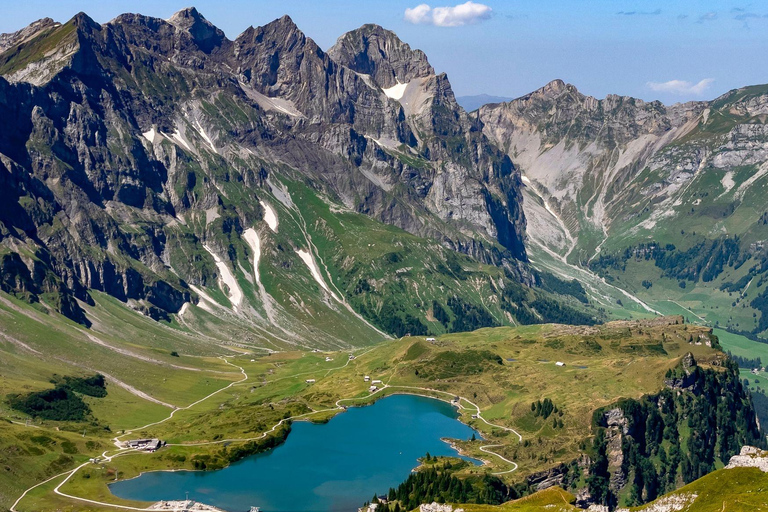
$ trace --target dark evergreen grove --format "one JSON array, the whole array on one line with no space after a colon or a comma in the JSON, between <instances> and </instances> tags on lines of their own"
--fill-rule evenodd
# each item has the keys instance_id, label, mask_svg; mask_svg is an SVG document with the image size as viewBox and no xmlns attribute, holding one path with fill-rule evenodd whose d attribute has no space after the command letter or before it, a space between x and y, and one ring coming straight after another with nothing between
<instances>
[{"instance_id":1,"label":"dark evergreen grove","mask_svg":"<svg viewBox=\"0 0 768 512\"><path fill-rule=\"evenodd\" d=\"M407 479L396 488L391 488L387 494L388 502L383 509L393 512L417 509L420 504L435 502L441 503L490 504L497 505L521 496L516 489L508 486L495 476L487 475L481 477L459 478L452 474L455 469L448 460L443 465L430 467L421 471L411 473Z\"/></svg>"},{"instance_id":2,"label":"dark evergreen grove","mask_svg":"<svg viewBox=\"0 0 768 512\"><path fill-rule=\"evenodd\" d=\"M765 437L760 433L750 393L740 380L737 363L729 359L721 370L692 367L684 389L666 389L655 395L647 395L639 400L629 399L620 401L618 405L627 421L626 433L621 433L622 469L631 487L629 501L631 506L646 503L665 493L691 482L715 470L717 463L726 463L744 444L766 448ZM610 479L606 454L609 431L605 422L605 408L595 414L597 432L594 440L593 457L588 484L590 492L601 504L615 506L617 497L609 485Z\"/></svg>"},{"instance_id":3,"label":"dark evergreen grove","mask_svg":"<svg viewBox=\"0 0 768 512\"><path fill-rule=\"evenodd\" d=\"M748 358L734 355L728 350L727 354L730 358L736 362L739 368L754 369L760 369L763 365L760 357L752 358Z\"/></svg>"},{"instance_id":4,"label":"dark evergreen grove","mask_svg":"<svg viewBox=\"0 0 768 512\"><path fill-rule=\"evenodd\" d=\"M100 374L97 374L89 377L78 377L66 376L63 378L65 386L76 392L86 395L99 398L107 396L106 383L104 376Z\"/></svg>"},{"instance_id":5,"label":"dark evergreen grove","mask_svg":"<svg viewBox=\"0 0 768 512\"><path fill-rule=\"evenodd\" d=\"M107 396L106 383L103 375L98 374L90 377L76 377L66 376L61 379L54 379L55 388L21 395L15 394L8 395L7 399L11 408L35 418L58 421L83 421L91 411L89 407L77 393L99 398Z\"/></svg>"}]
</instances>

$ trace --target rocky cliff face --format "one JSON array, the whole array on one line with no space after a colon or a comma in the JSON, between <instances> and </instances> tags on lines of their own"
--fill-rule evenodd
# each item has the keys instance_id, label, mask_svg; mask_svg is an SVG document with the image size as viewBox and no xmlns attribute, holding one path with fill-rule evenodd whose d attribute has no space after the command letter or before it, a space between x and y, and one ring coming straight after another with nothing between
<instances>
[{"instance_id":1,"label":"rocky cliff face","mask_svg":"<svg viewBox=\"0 0 768 512\"><path fill-rule=\"evenodd\" d=\"M562 254L568 253L585 260L594 256L606 238L635 240L674 231L682 217L698 206L707 212L727 203L742 203L758 190L756 184L765 174L764 165L767 160L764 111L768 98L768 90L762 85L733 91L711 102L694 102L666 106L660 103L613 95L600 100L582 94L572 85L557 80L528 95L509 102L483 106L479 111L486 135L506 151L525 176L530 192L544 200L554 215L558 216L570 236L555 241L538 238L539 242ZM702 219L698 232L710 236L721 235L721 229ZM742 232L751 229L748 222L737 228Z\"/></svg>"},{"instance_id":2,"label":"rocky cliff face","mask_svg":"<svg viewBox=\"0 0 768 512\"><path fill-rule=\"evenodd\" d=\"M508 154L523 176L529 250L537 263L581 279L594 277L573 265L586 268L644 302L643 310L661 309L663 298L693 305L688 297L709 298L693 307L697 314L714 324L755 335L768 331L768 309L763 288L746 285L766 282L768 225L763 195L768 182L768 132L767 125L768 85L739 88L711 101L670 105L613 95L601 100L584 95L573 86L557 80L528 95L506 103L487 105L478 110L485 134ZM615 291L609 287L590 296L598 301ZM658 289L677 284L672 294L657 295ZM741 314L725 313L735 303L742 302ZM661 271L661 277L643 263L651 260ZM741 264L754 259L745 277ZM730 297L736 290L746 294L735 302ZM633 309L621 296L621 308ZM661 248L651 256L646 246ZM592 279L596 287L601 287L601 279Z\"/></svg>"},{"instance_id":3,"label":"rocky cliff face","mask_svg":"<svg viewBox=\"0 0 768 512\"><path fill-rule=\"evenodd\" d=\"M238 295L242 280L259 281L248 261L263 248L246 242L245 232L278 207L296 223L295 232L273 230L269 254L287 272L294 263L279 254L288 247L294 255L309 244L309 264L320 256L307 231L322 228L317 219L305 218L290 194L302 183L335 211L359 212L485 262L504 266L521 281L528 281L519 175L509 159L486 140L479 122L470 120L456 103L445 75L435 75L424 54L410 49L392 33L369 24L342 37L329 54L324 52L287 17L247 31L232 41L194 9L182 10L167 21L129 13L101 26L82 13L63 25L45 19L0 40L0 115L6 125L0 135L0 198L8 207L0 211L0 240L4 269L3 290L31 298L55 293L60 311L82 322L77 301L89 302L88 289L107 293L156 318L168 318L186 303L202 301L200 290L220 287L243 322L273 322L279 315L307 315L307 306L288 292L278 301L268 291L253 300ZM341 318L352 311L328 285L321 289L317 304L332 304ZM239 300L252 300L255 310L247 314L235 306ZM391 89L399 80L408 82L397 99Z\"/></svg>"},{"instance_id":4,"label":"rocky cliff face","mask_svg":"<svg viewBox=\"0 0 768 512\"><path fill-rule=\"evenodd\" d=\"M333 60L342 64L359 73L367 75L383 89L388 89L399 84L407 84L412 80L419 78L424 78L437 74L429 63L426 55L421 50L412 50L409 45L403 42L392 32L377 25L367 24L356 30L347 33L340 37L336 44L327 53Z\"/></svg>"},{"instance_id":5,"label":"rocky cliff face","mask_svg":"<svg viewBox=\"0 0 768 512\"><path fill-rule=\"evenodd\" d=\"M520 176L509 158L497 150L482 133L482 125L474 118L470 119L457 103L445 73L436 75L422 51L412 50L391 32L372 25L366 25L343 36L329 51L329 55L342 65L368 78L384 92L414 135L410 145L412 156L438 164L421 172L421 192L429 209L446 222L460 220L491 234L519 260L526 260L523 233L526 225L521 211Z\"/></svg>"},{"instance_id":6,"label":"rocky cliff face","mask_svg":"<svg viewBox=\"0 0 768 512\"><path fill-rule=\"evenodd\" d=\"M504 149L521 169L531 187L562 218L566 228L575 240L582 243L584 251L594 250L599 240L605 237L627 212L626 191L653 157L667 145L691 131L707 105L703 103L690 103L667 107L658 102L647 103L634 98L611 95L601 100L581 94L574 86L557 80L532 93L507 103L483 106L479 111L487 136ZM570 249L565 239L557 249L559 253Z\"/></svg>"}]
</instances>

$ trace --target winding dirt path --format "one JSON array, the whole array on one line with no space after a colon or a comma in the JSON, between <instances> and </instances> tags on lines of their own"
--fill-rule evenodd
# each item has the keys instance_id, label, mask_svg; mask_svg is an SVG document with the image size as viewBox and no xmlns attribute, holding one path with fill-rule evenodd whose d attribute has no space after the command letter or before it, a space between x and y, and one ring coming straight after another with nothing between
<instances>
[{"instance_id":1,"label":"winding dirt path","mask_svg":"<svg viewBox=\"0 0 768 512\"><path fill-rule=\"evenodd\" d=\"M174 408L168 416L162 420L129 430L124 431L122 435L112 438L118 448L117 452L111 455L107 455L107 450L100 455L104 461L108 462L117 457L137 452L136 450L121 446L120 439L138 430L142 430L165 422L169 420L174 416L176 412L189 409L202 402L228 389L236 384L243 382L248 379L248 375L242 367L230 363L225 357L220 357L224 362L229 365L239 369L243 376L243 378L228 385L184 407ZM27 495L31 491L58 478L66 475L65 479L57 485L54 491L58 495L79 501L106 507L128 510L149 510L129 506L106 503L88 499L63 493L60 489L75 473L92 462L86 462L77 467L54 476L27 489L14 503L10 508L10 512L20 512L17 508L19 504Z\"/></svg>"}]
</instances>

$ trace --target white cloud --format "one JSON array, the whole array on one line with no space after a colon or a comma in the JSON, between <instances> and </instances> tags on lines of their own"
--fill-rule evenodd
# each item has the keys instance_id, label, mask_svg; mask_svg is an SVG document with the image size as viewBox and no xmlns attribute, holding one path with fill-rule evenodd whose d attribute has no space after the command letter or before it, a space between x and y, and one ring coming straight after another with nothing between
<instances>
[{"instance_id":1,"label":"white cloud","mask_svg":"<svg viewBox=\"0 0 768 512\"><path fill-rule=\"evenodd\" d=\"M489 6L471 1L451 7L447 6L443 7L431 7L427 4L421 4L413 8L406 8L404 16L405 21L415 24L429 24L442 27L454 27L475 24L490 18L492 10Z\"/></svg>"},{"instance_id":2,"label":"white cloud","mask_svg":"<svg viewBox=\"0 0 768 512\"><path fill-rule=\"evenodd\" d=\"M687 95L700 96L707 90L714 81L714 79L708 78L695 83L682 80L672 80L665 82L648 82L648 86L652 91L669 93L677 95Z\"/></svg>"},{"instance_id":3,"label":"white cloud","mask_svg":"<svg viewBox=\"0 0 768 512\"><path fill-rule=\"evenodd\" d=\"M406 8L404 16L405 21L415 24L425 24L431 22L431 7L426 4L422 4L412 8Z\"/></svg>"}]
</instances>

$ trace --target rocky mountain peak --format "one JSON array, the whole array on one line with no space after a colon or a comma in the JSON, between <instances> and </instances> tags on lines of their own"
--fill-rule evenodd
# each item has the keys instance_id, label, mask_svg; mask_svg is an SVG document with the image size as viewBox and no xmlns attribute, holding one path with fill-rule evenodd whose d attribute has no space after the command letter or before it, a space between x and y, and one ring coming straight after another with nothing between
<instances>
[{"instance_id":1,"label":"rocky mountain peak","mask_svg":"<svg viewBox=\"0 0 768 512\"><path fill-rule=\"evenodd\" d=\"M393 32L374 24L367 24L341 36L333 47L328 50L328 55L335 61L359 73L370 75L381 88L388 88L401 83L407 83L414 79L436 74L422 50L414 50Z\"/></svg>"},{"instance_id":2,"label":"rocky mountain peak","mask_svg":"<svg viewBox=\"0 0 768 512\"><path fill-rule=\"evenodd\" d=\"M297 47L303 46L308 39L288 15L285 15L278 19L259 27L250 27L237 37L235 41L236 49L237 53L244 52L247 54L249 49L252 50L258 48L261 50L278 51L291 51Z\"/></svg>"},{"instance_id":3,"label":"rocky mountain peak","mask_svg":"<svg viewBox=\"0 0 768 512\"><path fill-rule=\"evenodd\" d=\"M302 80L303 75L326 67L323 62L314 67L307 64L311 61L328 60L320 48L299 29L290 17L286 15L261 27L250 27L234 40L234 51L237 65L241 71L241 78L250 83L262 92L270 96L295 95L299 92L292 84Z\"/></svg>"},{"instance_id":4,"label":"rocky mountain peak","mask_svg":"<svg viewBox=\"0 0 768 512\"><path fill-rule=\"evenodd\" d=\"M207 53L211 52L215 48L221 45L225 38L224 33L207 20L196 8L192 7L180 10L171 17L168 22L181 30L187 31L200 49Z\"/></svg>"},{"instance_id":5,"label":"rocky mountain peak","mask_svg":"<svg viewBox=\"0 0 768 512\"><path fill-rule=\"evenodd\" d=\"M575 86L567 83L560 79L555 79L539 89L529 94L527 97L535 97L550 100L557 100L561 98L572 99L580 99L586 97L581 94Z\"/></svg>"},{"instance_id":6,"label":"rocky mountain peak","mask_svg":"<svg viewBox=\"0 0 768 512\"><path fill-rule=\"evenodd\" d=\"M99 30L102 26L99 24L84 12L80 12L74 16L70 22L79 30L83 30L87 31L94 30Z\"/></svg>"},{"instance_id":7,"label":"rocky mountain peak","mask_svg":"<svg viewBox=\"0 0 768 512\"><path fill-rule=\"evenodd\" d=\"M0 53L15 45L25 41L36 35L41 31L48 28L59 26L60 24L52 19L46 17L31 23L30 25L16 32L0 34Z\"/></svg>"},{"instance_id":8,"label":"rocky mountain peak","mask_svg":"<svg viewBox=\"0 0 768 512\"><path fill-rule=\"evenodd\" d=\"M550 94L560 94L568 88L569 84L566 84L563 80L559 79L555 79L550 82L540 89L540 91ZM571 87L576 88L573 86L569 86Z\"/></svg>"}]
</instances>

